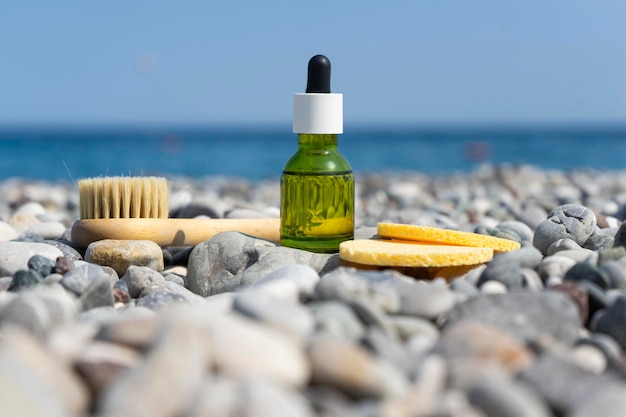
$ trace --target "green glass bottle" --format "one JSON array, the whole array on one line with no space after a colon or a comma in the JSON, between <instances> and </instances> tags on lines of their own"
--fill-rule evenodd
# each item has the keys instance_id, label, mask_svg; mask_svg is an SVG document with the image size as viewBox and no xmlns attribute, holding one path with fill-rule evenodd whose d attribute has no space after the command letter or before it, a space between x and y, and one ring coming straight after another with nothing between
<instances>
[{"instance_id":1,"label":"green glass bottle","mask_svg":"<svg viewBox=\"0 0 626 417\"><path fill-rule=\"evenodd\" d=\"M322 55L317 55L309 61L307 90L306 94L296 94L294 101L294 132L298 134L298 147L295 154L289 160L284 167L281 178L281 243L285 246L317 252L329 253L337 252L341 242L352 239L354 231L354 176L350 165L337 149L337 135L343 132L342 94L330 94L330 61Z\"/></svg>"}]
</instances>

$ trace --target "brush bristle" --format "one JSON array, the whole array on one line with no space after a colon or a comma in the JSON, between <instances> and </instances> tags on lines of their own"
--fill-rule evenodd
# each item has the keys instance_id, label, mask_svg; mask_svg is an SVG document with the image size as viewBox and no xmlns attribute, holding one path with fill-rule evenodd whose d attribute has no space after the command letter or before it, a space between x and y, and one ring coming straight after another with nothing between
<instances>
[{"instance_id":1,"label":"brush bristle","mask_svg":"<svg viewBox=\"0 0 626 417\"><path fill-rule=\"evenodd\" d=\"M102 177L100 178L90 178L79 180L80 218L85 219L130 218L168 218L168 207L169 185L166 179L161 177Z\"/></svg>"}]
</instances>

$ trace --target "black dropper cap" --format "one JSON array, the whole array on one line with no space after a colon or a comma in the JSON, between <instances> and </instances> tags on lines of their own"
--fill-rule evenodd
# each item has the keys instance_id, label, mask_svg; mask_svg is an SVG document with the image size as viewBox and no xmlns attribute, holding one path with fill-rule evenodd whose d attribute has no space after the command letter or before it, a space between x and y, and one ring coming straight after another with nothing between
<instances>
[{"instance_id":1,"label":"black dropper cap","mask_svg":"<svg viewBox=\"0 0 626 417\"><path fill-rule=\"evenodd\" d=\"M331 64L329 59L323 55L316 55L309 60L308 67L308 75L306 93L330 93L330 82Z\"/></svg>"}]
</instances>

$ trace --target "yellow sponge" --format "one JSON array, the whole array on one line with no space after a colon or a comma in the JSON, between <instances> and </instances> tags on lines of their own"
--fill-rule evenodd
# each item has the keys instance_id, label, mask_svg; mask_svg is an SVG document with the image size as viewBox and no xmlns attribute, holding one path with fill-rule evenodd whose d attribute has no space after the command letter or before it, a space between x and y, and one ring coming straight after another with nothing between
<instances>
[{"instance_id":1,"label":"yellow sponge","mask_svg":"<svg viewBox=\"0 0 626 417\"><path fill-rule=\"evenodd\" d=\"M422 226L404 224L388 223L379 223L377 229L378 235L385 238L389 238L450 245L490 248L496 251L508 251L519 249L521 245L515 241L474 233Z\"/></svg>"},{"instance_id":2,"label":"yellow sponge","mask_svg":"<svg viewBox=\"0 0 626 417\"><path fill-rule=\"evenodd\" d=\"M359 239L340 243L339 251L340 258L349 262L368 265L416 267L438 267L480 264L492 260L493 256L493 250L489 248L482 248L462 246L427 244L418 242L380 239Z\"/></svg>"}]
</instances>

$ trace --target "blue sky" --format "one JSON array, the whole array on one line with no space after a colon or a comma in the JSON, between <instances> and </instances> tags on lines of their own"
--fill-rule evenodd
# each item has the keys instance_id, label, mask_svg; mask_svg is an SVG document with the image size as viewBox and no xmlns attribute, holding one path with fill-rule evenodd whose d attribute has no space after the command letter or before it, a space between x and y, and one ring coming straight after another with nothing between
<instances>
[{"instance_id":1,"label":"blue sky","mask_svg":"<svg viewBox=\"0 0 626 417\"><path fill-rule=\"evenodd\" d=\"M304 91L308 58L321 52L329 57L333 65L332 89L344 94L345 124L373 123L380 124L626 123L626 0L452 0L326 1L247 1L39 0L31 1L3 0L0 6L0 125L21 124L169 125L174 124L278 124L291 123L293 93Z\"/></svg>"}]
</instances>

